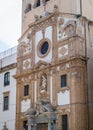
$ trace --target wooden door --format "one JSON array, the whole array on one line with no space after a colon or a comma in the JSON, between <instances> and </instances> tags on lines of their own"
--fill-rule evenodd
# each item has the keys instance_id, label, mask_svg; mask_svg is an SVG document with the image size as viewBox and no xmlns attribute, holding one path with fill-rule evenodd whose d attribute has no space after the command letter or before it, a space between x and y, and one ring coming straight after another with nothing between
<instances>
[{"instance_id":1,"label":"wooden door","mask_svg":"<svg viewBox=\"0 0 93 130\"><path fill-rule=\"evenodd\" d=\"M42 123L37 125L37 130L48 130L48 124L46 123Z\"/></svg>"}]
</instances>

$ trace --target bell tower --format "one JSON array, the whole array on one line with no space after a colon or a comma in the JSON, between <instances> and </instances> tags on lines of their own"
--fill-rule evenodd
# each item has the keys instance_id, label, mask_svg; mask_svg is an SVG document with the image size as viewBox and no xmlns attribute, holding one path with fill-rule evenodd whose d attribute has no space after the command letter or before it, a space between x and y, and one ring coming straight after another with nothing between
<instances>
[{"instance_id":1,"label":"bell tower","mask_svg":"<svg viewBox=\"0 0 93 130\"><path fill-rule=\"evenodd\" d=\"M87 60L89 55L87 55L88 51L87 47L87 43L89 38L87 34L89 33L88 26L88 20L84 17L80 16L80 2L73 0L65 0L23 0L22 7L22 35L19 40L17 60L17 72L15 76L17 83L17 101L16 124L16 130L32 130L30 129L37 130L45 129L48 130L88 130L89 122L89 113L87 104L88 102L88 87L86 83L87 76ZM91 23L91 28L93 25ZM93 30L91 29L91 34Z\"/></svg>"},{"instance_id":2,"label":"bell tower","mask_svg":"<svg viewBox=\"0 0 93 130\"><path fill-rule=\"evenodd\" d=\"M40 18L43 11L44 7L43 8L44 1L46 2L46 10L50 12L51 14L53 11L53 9L55 5L59 7L59 12L66 13L76 14L80 14L80 1L77 0L23 0L22 3L22 33L24 33L27 29L29 25L30 24L34 22L34 18L38 13L38 15Z\"/></svg>"}]
</instances>

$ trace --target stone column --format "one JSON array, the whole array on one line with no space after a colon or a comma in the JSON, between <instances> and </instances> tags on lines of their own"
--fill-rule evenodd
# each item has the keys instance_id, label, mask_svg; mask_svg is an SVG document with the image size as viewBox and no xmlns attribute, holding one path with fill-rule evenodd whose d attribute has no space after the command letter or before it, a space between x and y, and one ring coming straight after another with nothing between
<instances>
[{"instance_id":1,"label":"stone column","mask_svg":"<svg viewBox=\"0 0 93 130\"><path fill-rule=\"evenodd\" d=\"M57 130L58 128L58 119L56 119L55 128L54 130Z\"/></svg>"},{"instance_id":2,"label":"stone column","mask_svg":"<svg viewBox=\"0 0 93 130\"><path fill-rule=\"evenodd\" d=\"M31 130L31 119L28 119L28 130Z\"/></svg>"},{"instance_id":3,"label":"stone column","mask_svg":"<svg viewBox=\"0 0 93 130\"><path fill-rule=\"evenodd\" d=\"M37 124L34 124L34 130L37 130Z\"/></svg>"},{"instance_id":4,"label":"stone column","mask_svg":"<svg viewBox=\"0 0 93 130\"><path fill-rule=\"evenodd\" d=\"M58 116L57 114L54 120L54 124L52 125L54 125L54 129L52 130L57 130L58 128Z\"/></svg>"},{"instance_id":5,"label":"stone column","mask_svg":"<svg viewBox=\"0 0 93 130\"><path fill-rule=\"evenodd\" d=\"M54 130L57 130L56 125L56 120L54 124L53 122L53 125L54 127L53 126Z\"/></svg>"},{"instance_id":6,"label":"stone column","mask_svg":"<svg viewBox=\"0 0 93 130\"><path fill-rule=\"evenodd\" d=\"M51 130L51 123L49 119L48 126L48 130Z\"/></svg>"}]
</instances>

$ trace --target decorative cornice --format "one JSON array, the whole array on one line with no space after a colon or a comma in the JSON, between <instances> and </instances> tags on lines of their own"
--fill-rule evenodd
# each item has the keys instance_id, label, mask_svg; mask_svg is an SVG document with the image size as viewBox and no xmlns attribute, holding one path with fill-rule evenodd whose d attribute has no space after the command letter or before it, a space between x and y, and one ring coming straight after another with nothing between
<instances>
[{"instance_id":1,"label":"decorative cornice","mask_svg":"<svg viewBox=\"0 0 93 130\"><path fill-rule=\"evenodd\" d=\"M36 25L43 23L41 22L45 22L51 18L55 16L57 16L61 13L56 12L58 13L52 13L49 15L41 19L40 20L28 25L29 27L38 26Z\"/></svg>"},{"instance_id":2,"label":"decorative cornice","mask_svg":"<svg viewBox=\"0 0 93 130\"><path fill-rule=\"evenodd\" d=\"M59 44L63 42L66 43L69 41L69 42L73 42L71 41L76 40L76 38L81 40L84 41L84 37L82 37L78 35L72 35L74 36L67 37L63 39L58 41Z\"/></svg>"},{"instance_id":3,"label":"decorative cornice","mask_svg":"<svg viewBox=\"0 0 93 130\"><path fill-rule=\"evenodd\" d=\"M37 73L41 71L46 71L44 70L50 69L50 70L54 67L58 66L62 64L70 62L71 64L71 62L76 63L74 62L78 63L75 65L79 66L80 64L85 65L86 61L86 58L84 57L82 57L78 55L75 57L70 57L60 60L54 62L50 64L45 65L42 67L38 69L38 67L33 67L30 69L24 72L24 71L19 74L14 75L14 78L18 79L19 78L23 76L25 76L29 75L33 73L33 74ZM73 68L73 63L70 67L72 66Z\"/></svg>"},{"instance_id":4,"label":"decorative cornice","mask_svg":"<svg viewBox=\"0 0 93 130\"><path fill-rule=\"evenodd\" d=\"M0 73L13 69L17 67L17 63L13 63L13 64L8 65L4 67L1 67L0 69Z\"/></svg>"},{"instance_id":5,"label":"decorative cornice","mask_svg":"<svg viewBox=\"0 0 93 130\"><path fill-rule=\"evenodd\" d=\"M26 35L26 34L31 28L32 34L35 30L39 29L40 25L39 27L39 24L43 23L44 26L48 26L49 24L49 20L52 26L54 24L52 23L57 23L55 19L52 18L55 17L59 15L61 13L56 12L54 13L52 13L45 17L40 19L39 20L32 23L28 25L28 28L22 35L19 39L18 41L20 42L22 38ZM41 26L42 26L42 25L41 24ZM43 27L42 28L43 30Z\"/></svg>"}]
</instances>

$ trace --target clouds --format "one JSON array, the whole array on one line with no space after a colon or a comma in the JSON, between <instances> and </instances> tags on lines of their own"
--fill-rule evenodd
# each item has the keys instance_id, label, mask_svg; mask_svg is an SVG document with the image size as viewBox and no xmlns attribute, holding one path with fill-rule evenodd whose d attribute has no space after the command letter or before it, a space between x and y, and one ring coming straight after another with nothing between
<instances>
[{"instance_id":1,"label":"clouds","mask_svg":"<svg viewBox=\"0 0 93 130\"><path fill-rule=\"evenodd\" d=\"M17 41L19 38L21 34L21 0L6 0L8 1L4 0L3 1L1 0L0 1L0 40L1 40L0 44L0 48L2 47L1 43L3 43L4 46L4 44L7 45L6 48L7 50L7 47L11 47L17 45ZM0 50L1 52L1 48Z\"/></svg>"}]
</instances>

